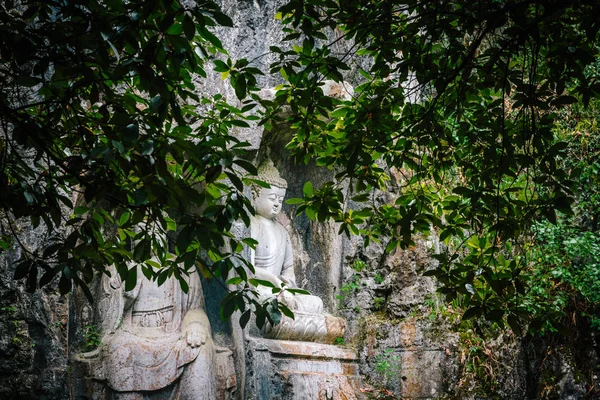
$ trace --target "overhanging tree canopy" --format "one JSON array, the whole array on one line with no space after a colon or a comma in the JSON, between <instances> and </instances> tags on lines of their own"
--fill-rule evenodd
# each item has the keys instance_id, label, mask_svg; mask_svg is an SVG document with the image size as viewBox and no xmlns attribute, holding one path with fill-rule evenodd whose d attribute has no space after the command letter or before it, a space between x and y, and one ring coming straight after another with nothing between
<instances>
[{"instance_id":1,"label":"overhanging tree canopy","mask_svg":"<svg viewBox=\"0 0 600 400\"><path fill-rule=\"evenodd\" d=\"M249 126L242 116L257 103L248 99L241 110L228 104L222 96L207 97L198 94L192 80L194 76L206 77L206 68L213 69L219 62L208 61L225 52L219 39L210 31L217 25L232 26L231 20L211 1L199 2L189 9L174 1L25 1L14 5L6 1L1 8L0 62L2 142L2 207L6 217L2 222L2 249L19 243L13 220L28 217L35 228L42 223L47 234L45 248L25 250L16 268L15 279L27 277L27 287L32 291L59 276L61 293L69 292L73 281L85 290L95 271L102 271L114 263L129 288L135 284L137 268L128 267L128 262L144 263L143 273L161 282L173 274L185 285L179 264L192 269L202 249L210 254L218 269L234 268L223 249L231 223L240 218L248 220L249 201L243 196L242 169L254 174L255 168L241 157L245 145L228 134L232 126ZM253 85L255 69L239 64L234 76L246 84L235 92L242 100ZM152 230L177 231L175 246L177 258L166 257L170 249L154 238ZM227 243L234 250L241 245L233 239ZM149 260L152 253L158 257L161 265ZM230 186L218 180L227 176ZM73 205L74 196L82 200ZM235 266L242 275L241 263Z\"/></svg>"},{"instance_id":2,"label":"overhanging tree canopy","mask_svg":"<svg viewBox=\"0 0 600 400\"><path fill-rule=\"evenodd\" d=\"M291 201L313 219L339 221L341 232L363 234L368 240L386 240L387 251L412 245L414 235L435 229L454 251L441 255L436 275L448 297L465 296L468 316L482 315L500 322L504 316L515 330L524 313L516 298L527 290L518 250L523 233L540 217L556 221L556 211L569 212L577 171L559 168L566 146L552 132L560 109L574 103L586 104L600 92L596 64L600 5L593 1L403 1L290 1L279 10L290 46L270 48L281 57L270 70L285 79L273 101L259 101L267 108L262 121L267 127L283 105L290 108L294 138L287 147L302 161L316 160L318 165L339 171L335 181L314 189L307 184L304 198ZM114 263L129 286L135 282L135 270L127 262L145 263L144 272L163 281L170 274L181 277L178 262L191 269L204 250L210 256L212 272L224 277L232 269L246 281L243 259L235 252L243 246L228 234L232 222L252 211L243 194L243 184L251 182L234 164L253 174L254 168L241 158L244 145L228 133L232 126L246 126L247 113L259 100L252 92L259 72L245 61L213 60L213 54L227 55L211 26L232 24L213 2L201 2L188 10L176 1L143 1L76 2L24 1L14 8L8 1L1 10L0 79L3 84L0 100L3 129L1 178L8 188L0 198L7 217L3 222L2 245L6 250L14 238L12 218L30 218L34 226L43 221L49 234L46 250L26 252L16 271L16 278L27 277L31 291L59 275L61 291L69 292L72 280L84 287L95 271ZM235 108L220 96L205 98L194 92L192 76L205 76L205 67L227 74L244 108ZM354 98L346 102L325 96L321 88L324 79L356 81ZM157 223L161 230L174 230L176 257L169 259L166 249L146 229L137 234L132 228L140 223ZM385 190L391 176L402 192L394 204L378 204L372 195L373 189ZM233 292L225 299L224 314L247 309L244 292ZM366 205L349 211L340 184L351 181L354 201ZM273 322L278 318L277 304L264 308L254 305ZM331 51L342 40L349 43L343 55ZM85 203L71 204L71 192L81 192ZM158 255L163 268L149 262L150 254ZM127 245L127 239L136 239L132 252ZM64 235L63 225L73 230Z\"/></svg>"},{"instance_id":3,"label":"overhanging tree canopy","mask_svg":"<svg viewBox=\"0 0 600 400\"><path fill-rule=\"evenodd\" d=\"M296 201L308 215L321 220L332 218L341 224L341 231L360 233L370 240L387 237L387 251L412 245L414 234L428 234L433 227L451 251L438 255L440 267L428 273L438 278L448 299L461 295L467 308L465 318L483 315L494 322L506 319L513 329L519 330L519 320L529 318L528 310L519 300L527 291L527 278L522 272L528 261L523 255L524 235L535 221L546 219L556 224L556 212L569 213L579 168L563 169L567 143L554 134L560 110L575 102L585 106L600 93L598 77L598 33L600 26L595 16L600 9L598 2L530 1L346 1L291 1L279 11L291 39L301 42L290 51L271 48L281 56L274 69L280 68L287 81L276 97L290 104L294 114L291 119L296 133L288 147L303 162L314 158L319 165L341 171L336 180ZM357 65L362 78L351 101L334 102L318 89L324 78L339 80ZM401 187L395 204L378 204L372 189L384 190L391 175ZM355 190L353 201L366 203L362 210L343 210L344 196L339 183L350 178ZM341 54L332 53L332 42L350 40L349 50ZM328 45L321 45L333 36L337 38Z\"/></svg>"}]
</instances>

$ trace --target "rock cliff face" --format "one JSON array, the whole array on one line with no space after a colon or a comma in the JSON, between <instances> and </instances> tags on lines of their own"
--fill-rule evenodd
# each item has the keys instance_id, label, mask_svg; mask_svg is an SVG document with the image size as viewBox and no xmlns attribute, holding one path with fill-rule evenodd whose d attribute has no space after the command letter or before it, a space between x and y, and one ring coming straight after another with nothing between
<instances>
[{"instance_id":1,"label":"rock cliff face","mask_svg":"<svg viewBox=\"0 0 600 400\"><path fill-rule=\"evenodd\" d=\"M421 238L415 247L388 255L384 255L385 244L365 247L360 238L339 236L335 224L320 224L310 221L304 216L294 217L294 208L286 205L282 222L290 233L295 251L297 283L323 299L328 312L346 317L349 324L344 343L358 352L363 383L357 395L378 398L502 398L506 399L541 398L586 399L586 383L597 381L594 371L600 350L597 339L581 325L575 338L566 339L548 337L541 339L517 338L508 331L482 338L490 327L479 326L474 329L459 329L458 304L445 305L435 293L436 282L420 274L433 266L431 255L440 250L435 238ZM60 296L51 285L33 294L26 293L21 283L12 281L14 270L13 262L20 254L9 251L0 256L0 399L66 399L70 394L68 355L74 351L68 344L81 346L81 326L69 326L82 323L69 317L69 298ZM236 28L221 30L218 34L233 58L247 58L266 71L270 62L269 46L281 44L282 34L273 15L283 0L222 0L223 9L234 21ZM255 154L271 150L276 165L289 183L287 198L300 196L305 182L309 180L317 187L332 174L310 165L297 167L282 149L290 138L285 126L281 126L264 138L260 129L240 130L239 134L255 145ZM236 98L227 83L214 76L198 86L200 90ZM21 235L24 242L39 243L44 239L27 227L23 227ZM268 89L279 83L273 77L265 76L258 83ZM381 201L392 201L393 193L381 194ZM206 307L217 307L209 298Z\"/></svg>"},{"instance_id":2,"label":"rock cliff face","mask_svg":"<svg viewBox=\"0 0 600 400\"><path fill-rule=\"evenodd\" d=\"M56 288L51 285L43 290L32 294L25 291L22 284L12 280L14 272L14 261L19 258L19 252L8 252L0 256L0 398L9 399L63 399L68 397L68 365L67 358L68 348L67 344L68 328L68 297L61 297ZM26 226L19 230L22 232L21 239L25 245L38 243L42 240L35 231Z\"/></svg>"}]
</instances>

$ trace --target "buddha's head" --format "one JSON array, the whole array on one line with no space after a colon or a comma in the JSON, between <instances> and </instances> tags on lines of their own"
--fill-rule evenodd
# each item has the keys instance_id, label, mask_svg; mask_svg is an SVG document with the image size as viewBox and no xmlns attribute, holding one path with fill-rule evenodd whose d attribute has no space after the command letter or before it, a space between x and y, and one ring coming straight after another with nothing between
<instances>
[{"instance_id":1,"label":"buddha's head","mask_svg":"<svg viewBox=\"0 0 600 400\"><path fill-rule=\"evenodd\" d=\"M287 187L287 182L280 176L278 171L271 160L267 158L258 168L258 174L257 179L267 183L272 187L265 188L255 185L252 187L254 206L256 214L268 219L275 219L281 210Z\"/></svg>"}]
</instances>

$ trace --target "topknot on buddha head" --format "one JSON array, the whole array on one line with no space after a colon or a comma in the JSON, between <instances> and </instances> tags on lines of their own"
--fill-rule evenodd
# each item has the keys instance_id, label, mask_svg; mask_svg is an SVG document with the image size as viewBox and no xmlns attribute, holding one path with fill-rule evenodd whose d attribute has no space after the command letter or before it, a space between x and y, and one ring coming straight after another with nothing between
<instances>
[{"instance_id":1,"label":"topknot on buddha head","mask_svg":"<svg viewBox=\"0 0 600 400\"><path fill-rule=\"evenodd\" d=\"M267 183L272 186L274 186L283 189L287 189L287 181L280 176L279 172L270 158L266 158L259 166L257 169L257 179ZM253 198L257 200L261 190L263 188L257 185L252 185L252 190Z\"/></svg>"}]
</instances>

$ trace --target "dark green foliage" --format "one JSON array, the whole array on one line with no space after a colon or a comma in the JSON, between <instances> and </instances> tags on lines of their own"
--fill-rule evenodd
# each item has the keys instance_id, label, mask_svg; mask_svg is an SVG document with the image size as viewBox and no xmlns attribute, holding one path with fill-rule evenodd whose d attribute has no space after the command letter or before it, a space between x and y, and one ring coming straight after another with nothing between
<instances>
[{"instance_id":1,"label":"dark green foliage","mask_svg":"<svg viewBox=\"0 0 600 400\"><path fill-rule=\"evenodd\" d=\"M600 329L600 319L597 314L600 309L600 229L598 222L600 206L600 137L598 126L600 119L597 109L597 101L591 100L589 108L585 110L576 105L562 114L556 132L568 145L569 156L560 167L567 169L576 169L579 173L575 201L572 215L559 215L555 225L539 222L534 226L532 239L527 254L529 264L524 273L528 278L529 293L521 300L523 309L532 316L531 330L543 333L558 331L562 333L570 333L577 319L588 319L588 323L592 328Z\"/></svg>"},{"instance_id":2,"label":"dark green foliage","mask_svg":"<svg viewBox=\"0 0 600 400\"><path fill-rule=\"evenodd\" d=\"M324 1L291 1L279 10L291 46L271 49L280 56L271 71L279 71L286 81L279 89L273 106L288 105L292 112L291 122L295 135L288 147L300 162L315 160L318 165L338 171L335 181L305 191L304 198L290 201L311 218L321 221L330 218L340 223L340 232L363 234L367 243L388 237L386 251L413 246L415 235L437 233L448 249L438 257L440 267L428 273L440 279L441 291L450 301L460 295L466 308L464 318L484 317L490 321L509 325L518 332L531 315L519 303L530 289L524 243L534 221L557 223L557 213L570 214L580 170L562 167L569 154L566 139L555 132L562 111L577 103L586 106L600 94L600 83L597 69L600 3L591 1L427 1L411 0L403 2L384 0ZM351 68L359 72L350 78L358 82L348 101L325 96L322 89L325 79L341 82ZM382 204L375 195L376 190L396 190L396 204ZM342 206L349 198L363 206L350 211ZM348 41L344 52L332 50L341 41ZM349 181L353 189L350 195L341 189Z\"/></svg>"},{"instance_id":3,"label":"dark green foliage","mask_svg":"<svg viewBox=\"0 0 600 400\"><path fill-rule=\"evenodd\" d=\"M386 238L386 251L412 246L416 235L438 234L447 247L434 271L448 300L461 297L466 309L464 318L481 317L518 330L530 316L520 301L532 290L526 250L533 221L555 223L570 213L581 169L567 167L571 141L557 133L557 122L572 105L588 106L600 92L597 67L600 5L597 1L519 1L513 0L455 1L325 0L289 1L279 12L287 36L283 45L270 48L279 57L270 70L284 79L273 101L259 100L253 93L259 71L245 60L231 60L212 28L233 25L212 1L200 1L195 9L186 10L176 1L25 1L14 7L9 0L0 7L0 114L2 126L0 186L0 203L7 217L1 229L0 250L18 244L13 221L22 217L47 228L47 248L26 251L15 272L33 290L57 277L63 294L90 281L94 273L114 264L129 289L137 277L128 262L144 263L143 274L161 282L173 275L185 286L184 274L194 269L203 254L202 272L240 286L223 300L223 318L241 310L243 324L249 321L248 309L256 309L257 324L275 323L290 311L276 301L259 305L251 293L259 281L248 279L246 270L253 268L239 255L244 245L229 233L232 222L240 219L247 223L252 209L242 190L256 171L243 157L244 145L228 134L232 127L248 127L249 113L259 102L267 109L261 122L269 130L286 106L294 135L287 147L299 162L310 162L337 171L335 179L318 187L306 184L303 198L288 201L312 219L338 221L341 233L363 235L366 244ZM213 70L229 81L242 108L232 106L221 96L206 97L195 94L192 76L204 77ZM321 85L327 79L339 82L348 78L357 84L347 100L326 96ZM590 169L582 175L590 185L579 203L597 201L596 177ZM381 202L377 192L384 190L395 192L393 204ZM170 245L157 241L154 230L170 233Z\"/></svg>"},{"instance_id":4,"label":"dark green foliage","mask_svg":"<svg viewBox=\"0 0 600 400\"><path fill-rule=\"evenodd\" d=\"M57 278L61 293L69 293L76 284L91 298L87 285L98 271L105 273L107 267L114 264L128 291L136 285L137 271L131 263L141 264L144 275L161 283L173 275L187 291L184 276L194 269L202 254L208 254L210 264L203 269L208 275L227 280L230 271L244 277L245 260L239 255L244 246L228 233L232 223L240 219L248 223L252 206L242 193L244 184L249 184L257 170L243 158L246 145L230 135L229 130L235 126L248 127L248 111L256 106L254 74L261 73L243 60L233 63L212 31L217 25L232 26L232 22L213 1L200 1L191 9L174 0L149 1L77 1L27 0L18 2L6 1L0 7L0 205L3 211L0 251L20 244L24 255L15 268L15 279L25 279L31 292ZM232 107L221 95L207 96L197 93L192 77L204 77L214 69L218 71L226 64L230 81L243 108ZM46 246L30 250L19 241L15 226L20 218L46 231ZM235 292L238 305L255 298L247 291ZM269 320L275 320L277 312L270 309ZM233 310L225 303L227 318ZM157 239L168 234L169 242ZM214 59L218 56L227 59L227 63Z\"/></svg>"}]
</instances>

